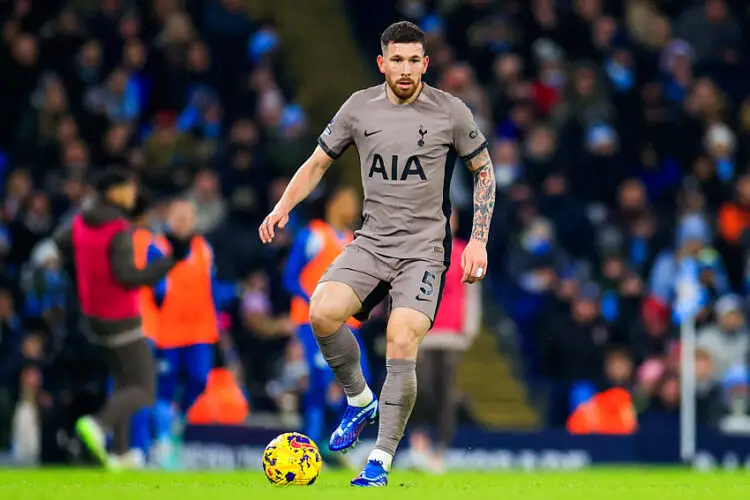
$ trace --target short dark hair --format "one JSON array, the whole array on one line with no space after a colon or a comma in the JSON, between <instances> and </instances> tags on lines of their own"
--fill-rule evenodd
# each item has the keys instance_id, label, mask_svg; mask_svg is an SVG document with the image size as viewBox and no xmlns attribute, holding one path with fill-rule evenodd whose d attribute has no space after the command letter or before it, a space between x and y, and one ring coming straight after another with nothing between
<instances>
[{"instance_id":1,"label":"short dark hair","mask_svg":"<svg viewBox=\"0 0 750 500\"><path fill-rule=\"evenodd\" d=\"M108 167L96 177L94 184L95 190L101 194L105 194L112 188L116 187L136 181L134 173L122 167L112 165Z\"/></svg>"},{"instance_id":2,"label":"short dark hair","mask_svg":"<svg viewBox=\"0 0 750 500\"><path fill-rule=\"evenodd\" d=\"M399 21L388 26L381 35L381 46L383 50L391 43L420 43L426 51L425 35L424 31L414 24L408 21Z\"/></svg>"},{"instance_id":3,"label":"short dark hair","mask_svg":"<svg viewBox=\"0 0 750 500\"><path fill-rule=\"evenodd\" d=\"M148 193L143 191L139 191L135 206L131 212L131 218L138 219L145 215L151 207L154 201L152 196Z\"/></svg>"}]
</instances>

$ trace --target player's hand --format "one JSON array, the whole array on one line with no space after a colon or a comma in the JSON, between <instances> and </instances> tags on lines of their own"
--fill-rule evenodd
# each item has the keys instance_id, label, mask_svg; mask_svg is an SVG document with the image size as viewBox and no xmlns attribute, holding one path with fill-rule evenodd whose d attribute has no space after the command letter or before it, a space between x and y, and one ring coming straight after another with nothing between
<instances>
[{"instance_id":1,"label":"player's hand","mask_svg":"<svg viewBox=\"0 0 750 500\"><path fill-rule=\"evenodd\" d=\"M281 230L285 227L289 220L289 209L283 204L280 201L266 217L259 228L259 234L261 241L265 244L271 243L275 235L275 227L278 226Z\"/></svg>"},{"instance_id":2,"label":"player's hand","mask_svg":"<svg viewBox=\"0 0 750 500\"><path fill-rule=\"evenodd\" d=\"M461 257L461 262L463 273L462 281L465 283L475 283L482 280L486 276L487 270L487 254L485 244L480 241L472 239L467 245Z\"/></svg>"}]
</instances>

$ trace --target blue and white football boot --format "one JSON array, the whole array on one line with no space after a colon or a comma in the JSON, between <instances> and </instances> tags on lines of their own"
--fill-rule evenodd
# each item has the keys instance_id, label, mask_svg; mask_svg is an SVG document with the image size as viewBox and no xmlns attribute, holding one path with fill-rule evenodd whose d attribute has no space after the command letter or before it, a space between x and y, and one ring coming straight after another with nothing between
<instances>
[{"instance_id":1,"label":"blue and white football boot","mask_svg":"<svg viewBox=\"0 0 750 500\"><path fill-rule=\"evenodd\" d=\"M351 486L364 487L385 487L388 483L388 472L381 461L370 459L360 474L351 481Z\"/></svg>"},{"instance_id":2,"label":"blue and white football boot","mask_svg":"<svg viewBox=\"0 0 750 500\"><path fill-rule=\"evenodd\" d=\"M379 401L377 397L373 395L373 400L367 405L363 407L347 406L341 421L338 427L333 433L330 439L329 448L332 451L345 453L357 443L359 436L366 425L374 422L377 417Z\"/></svg>"}]
</instances>

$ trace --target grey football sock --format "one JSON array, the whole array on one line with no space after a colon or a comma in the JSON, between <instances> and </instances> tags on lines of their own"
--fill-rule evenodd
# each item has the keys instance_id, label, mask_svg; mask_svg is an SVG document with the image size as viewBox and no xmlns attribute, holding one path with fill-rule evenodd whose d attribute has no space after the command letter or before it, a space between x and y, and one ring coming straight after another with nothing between
<instances>
[{"instance_id":1,"label":"grey football sock","mask_svg":"<svg viewBox=\"0 0 750 500\"><path fill-rule=\"evenodd\" d=\"M359 344L348 326L342 325L340 329L332 335L325 337L315 336L323 356L328 363L344 390L347 397L354 397L363 393L367 386L360 363L360 351Z\"/></svg>"},{"instance_id":2,"label":"grey football sock","mask_svg":"<svg viewBox=\"0 0 750 500\"><path fill-rule=\"evenodd\" d=\"M384 451L393 457L402 437L416 400L417 392L416 361L410 360L401 360L395 359L386 361L387 375L382 389L381 396L378 436L375 449Z\"/></svg>"}]
</instances>

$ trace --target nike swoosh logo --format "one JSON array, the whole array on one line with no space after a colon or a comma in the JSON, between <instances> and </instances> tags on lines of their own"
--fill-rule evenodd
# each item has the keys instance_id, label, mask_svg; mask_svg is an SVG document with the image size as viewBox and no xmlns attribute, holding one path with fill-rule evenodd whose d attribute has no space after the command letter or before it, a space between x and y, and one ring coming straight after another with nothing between
<instances>
[{"instance_id":1,"label":"nike swoosh logo","mask_svg":"<svg viewBox=\"0 0 750 500\"><path fill-rule=\"evenodd\" d=\"M383 129L379 130L367 133L369 132L366 129L364 132L364 136L367 137L374 135L382 131L382 130Z\"/></svg>"},{"instance_id":2,"label":"nike swoosh logo","mask_svg":"<svg viewBox=\"0 0 750 500\"><path fill-rule=\"evenodd\" d=\"M394 403L388 402L387 401L383 403L388 406L395 406L402 407L405 405L401 404Z\"/></svg>"},{"instance_id":3,"label":"nike swoosh logo","mask_svg":"<svg viewBox=\"0 0 750 500\"><path fill-rule=\"evenodd\" d=\"M417 301L424 301L428 302L431 300L427 298L423 298L418 296L416 297L415 297Z\"/></svg>"},{"instance_id":4,"label":"nike swoosh logo","mask_svg":"<svg viewBox=\"0 0 750 500\"><path fill-rule=\"evenodd\" d=\"M291 439L289 443L291 448L294 449L308 449L313 448L308 444L304 443L300 443L297 439Z\"/></svg>"}]
</instances>

